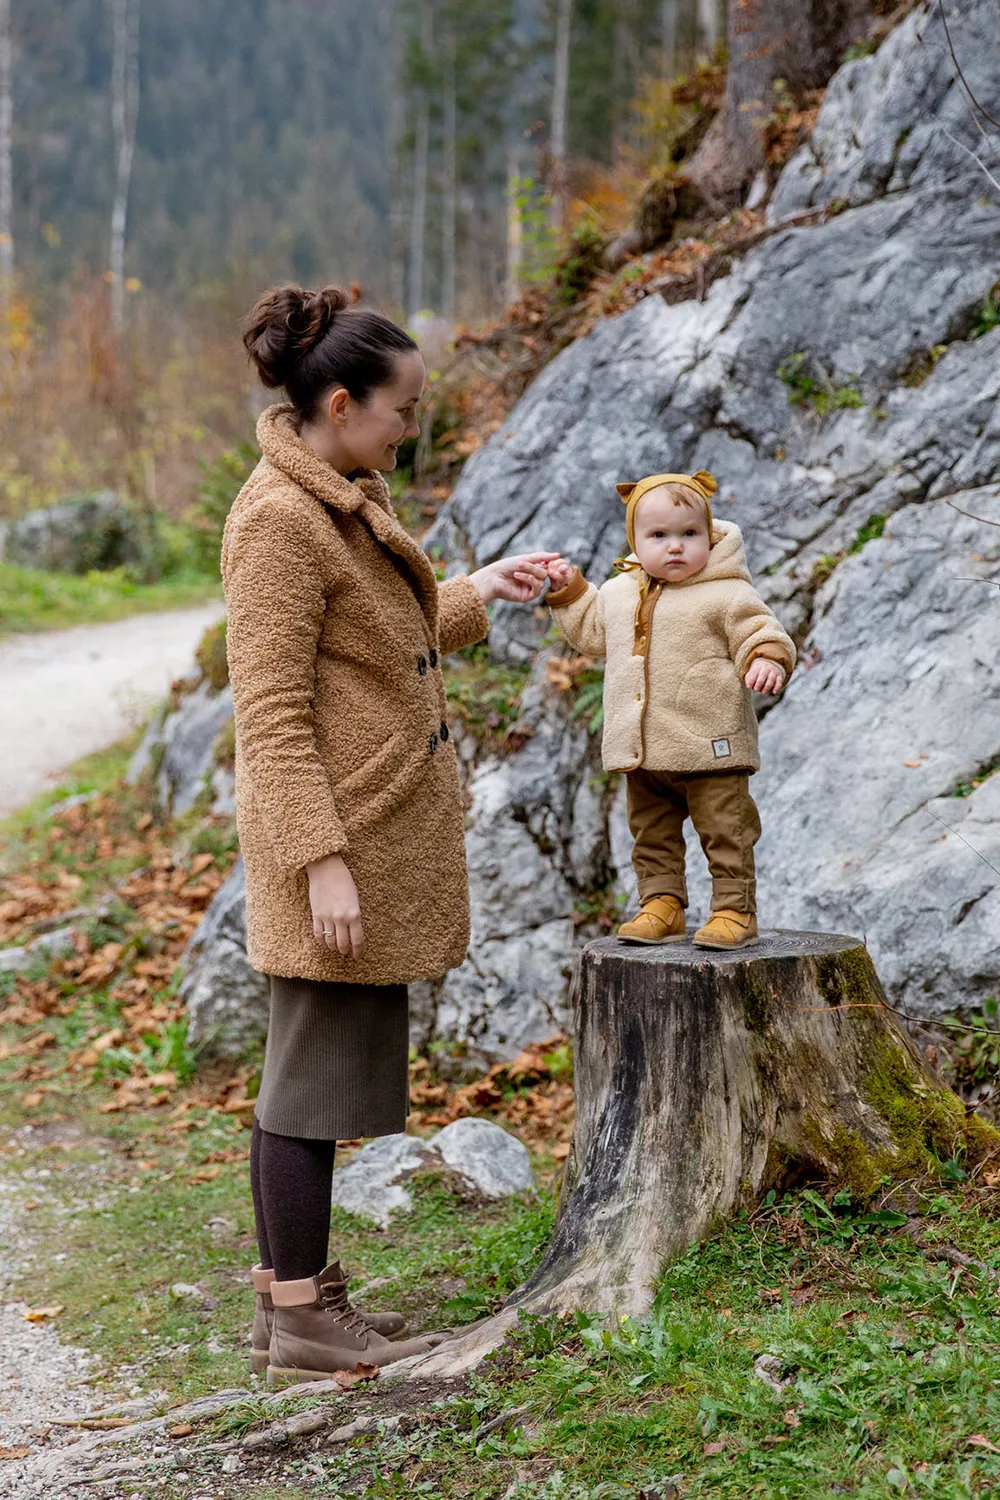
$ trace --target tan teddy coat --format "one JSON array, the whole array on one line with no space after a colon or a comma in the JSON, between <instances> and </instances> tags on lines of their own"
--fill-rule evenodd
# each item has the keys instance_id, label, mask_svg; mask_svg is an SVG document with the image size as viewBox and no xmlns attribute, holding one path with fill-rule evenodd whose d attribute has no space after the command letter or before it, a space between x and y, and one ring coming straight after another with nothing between
<instances>
[{"instance_id":1,"label":"tan teddy coat","mask_svg":"<svg viewBox=\"0 0 1000 1500\"><path fill-rule=\"evenodd\" d=\"M620 573L598 589L576 573L567 585L547 599L564 634L579 652L606 657L602 756L605 770L626 772L640 768L682 775L718 771L758 770L757 724L750 693L743 680L753 659L763 656L781 663L788 677L795 663L795 645L753 587L738 526L716 520L713 534L719 534L703 570L676 584L652 585L638 623L640 569Z\"/></svg>"},{"instance_id":2,"label":"tan teddy coat","mask_svg":"<svg viewBox=\"0 0 1000 1500\"><path fill-rule=\"evenodd\" d=\"M438 586L431 563L394 516L383 476L365 469L348 481L298 438L289 405L264 411L256 429L263 457L238 496L226 523L221 563L228 609L228 657L235 707L237 820L246 869L248 952L255 968L279 976L385 985L439 976L463 961L470 935L463 812L453 741L448 728L441 656L484 637L489 625L481 598L467 577ZM305 864L341 852L357 884L367 949L360 960L344 959L314 938Z\"/></svg>"}]
</instances>

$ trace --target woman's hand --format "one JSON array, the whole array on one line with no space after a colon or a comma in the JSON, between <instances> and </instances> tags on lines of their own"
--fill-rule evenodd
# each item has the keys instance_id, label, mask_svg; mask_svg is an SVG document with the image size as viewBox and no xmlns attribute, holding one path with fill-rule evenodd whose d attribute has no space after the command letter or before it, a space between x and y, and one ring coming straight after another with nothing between
<instances>
[{"instance_id":1,"label":"woman's hand","mask_svg":"<svg viewBox=\"0 0 1000 1500\"><path fill-rule=\"evenodd\" d=\"M354 879L342 857L335 854L306 865L314 935L318 941L345 957L360 958L364 950L365 940L361 918L359 898Z\"/></svg>"},{"instance_id":2,"label":"woman's hand","mask_svg":"<svg viewBox=\"0 0 1000 1500\"><path fill-rule=\"evenodd\" d=\"M490 564L470 575L470 579L485 604L495 599L502 599L517 603L530 602L538 597L549 577L548 565L560 559L558 553L539 552L508 557Z\"/></svg>"},{"instance_id":3,"label":"woman's hand","mask_svg":"<svg viewBox=\"0 0 1000 1500\"><path fill-rule=\"evenodd\" d=\"M745 676L745 684L752 691L770 695L778 694L785 682L785 670L777 663L759 656L751 665Z\"/></svg>"}]
</instances>

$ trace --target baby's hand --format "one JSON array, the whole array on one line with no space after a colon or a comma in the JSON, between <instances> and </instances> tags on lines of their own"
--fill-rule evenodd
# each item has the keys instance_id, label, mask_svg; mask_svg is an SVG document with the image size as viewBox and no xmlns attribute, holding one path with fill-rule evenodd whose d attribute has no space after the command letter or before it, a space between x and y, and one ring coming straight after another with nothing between
<instances>
[{"instance_id":1,"label":"baby's hand","mask_svg":"<svg viewBox=\"0 0 1000 1500\"><path fill-rule=\"evenodd\" d=\"M562 558L557 558L547 563L547 570L553 592L559 590L568 584L572 576L574 569L572 564Z\"/></svg>"},{"instance_id":2,"label":"baby's hand","mask_svg":"<svg viewBox=\"0 0 1000 1500\"><path fill-rule=\"evenodd\" d=\"M746 687L761 694L774 695L780 691L785 681L785 671L779 664L760 657L752 663L745 676Z\"/></svg>"}]
</instances>

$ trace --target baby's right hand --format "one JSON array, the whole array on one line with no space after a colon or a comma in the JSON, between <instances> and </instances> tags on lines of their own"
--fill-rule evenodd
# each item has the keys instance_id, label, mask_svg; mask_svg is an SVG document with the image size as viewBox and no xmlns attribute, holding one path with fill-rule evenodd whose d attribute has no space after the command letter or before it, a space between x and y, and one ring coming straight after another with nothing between
<instances>
[{"instance_id":1,"label":"baby's right hand","mask_svg":"<svg viewBox=\"0 0 1000 1500\"><path fill-rule=\"evenodd\" d=\"M547 564L547 570L553 592L557 591L563 588L569 583L574 571L574 565L564 559L560 558Z\"/></svg>"}]
</instances>

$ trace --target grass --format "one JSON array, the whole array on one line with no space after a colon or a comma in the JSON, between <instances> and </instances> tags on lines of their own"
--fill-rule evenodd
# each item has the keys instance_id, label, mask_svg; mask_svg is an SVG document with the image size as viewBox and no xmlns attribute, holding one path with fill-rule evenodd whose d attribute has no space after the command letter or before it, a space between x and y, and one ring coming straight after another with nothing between
<instances>
[{"instance_id":1,"label":"grass","mask_svg":"<svg viewBox=\"0 0 1000 1500\"><path fill-rule=\"evenodd\" d=\"M807 354L797 351L785 357L778 366L778 377L788 389L788 400L790 405L808 406L821 417L833 410L859 408L864 405L863 395L853 380L841 386L834 386L825 375L816 373Z\"/></svg>"},{"instance_id":2,"label":"grass","mask_svg":"<svg viewBox=\"0 0 1000 1500\"><path fill-rule=\"evenodd\" d=\"M15 632L34 632L125 618L139 613L183 608L221 598L221 582L190 569L158 583L142 585L130 579L124 569L78 576L24 568L0 561L0 636Z\"/></svg>"}]
</instances>

